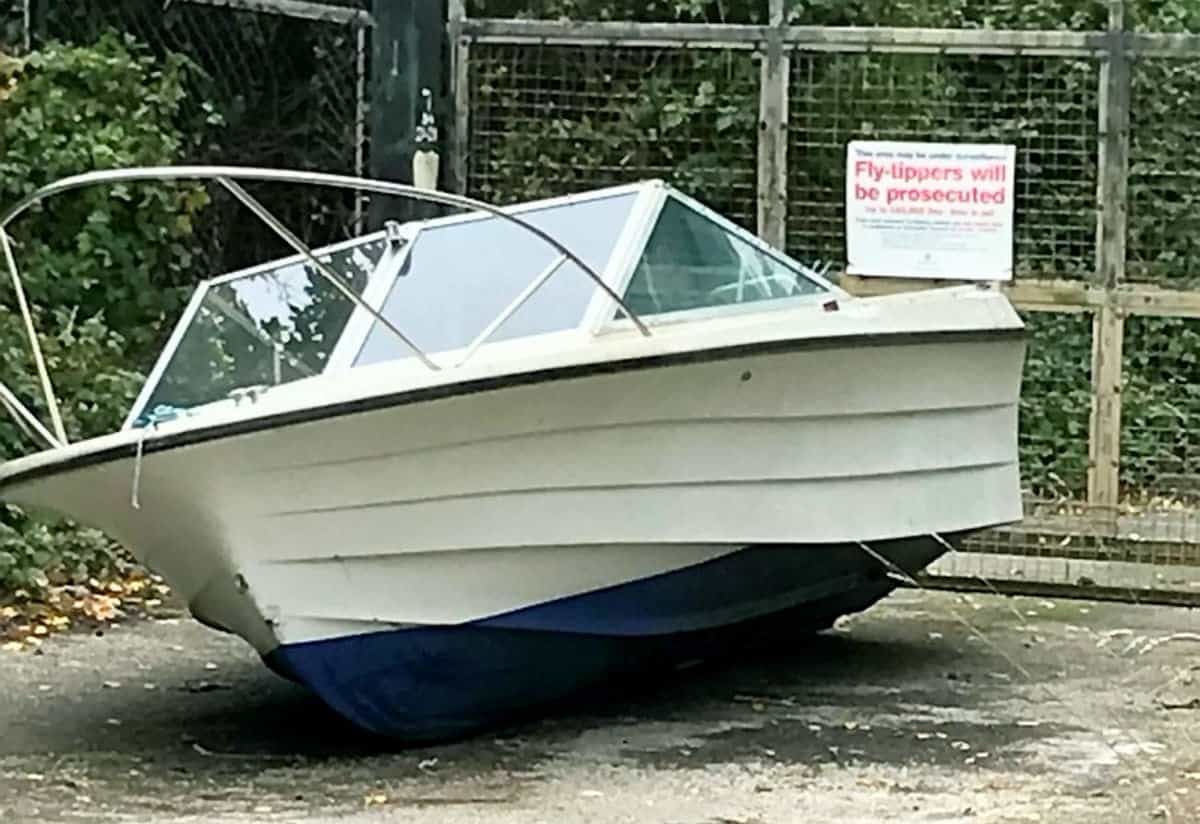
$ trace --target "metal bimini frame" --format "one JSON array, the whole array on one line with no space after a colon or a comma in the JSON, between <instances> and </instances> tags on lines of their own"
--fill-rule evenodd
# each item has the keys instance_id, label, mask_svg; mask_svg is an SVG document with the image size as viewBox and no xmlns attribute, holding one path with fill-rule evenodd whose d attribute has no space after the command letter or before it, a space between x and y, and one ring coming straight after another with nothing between
<instances>
[{"instance_id":1,"label":"metal bimini frame","mask_svg":"<svg viewBox=\"0 0 1200 824\"><path fill-rule=\"evenodd\" d=\"M51 448L61 448L70 444L42 351L6 227L36 204L59 194L92 186L143 181L216 181L242 203L340 292L403 343L431 371L442 369L425 352L314 255L314 251L243 187L237 181L293 183L395 196L486 213L515 225L541 239L559 253L557 260L533 281L472 344L472 352L567 261L575 264L619 307L645 337L651 335L648 327L599 273L549 233L502 208L469 197L398 183L351 176L290 170L227 166L168 166L99 171L68 177L43 187L0 214L0 244L18 302L54 432L49 431L1 380L0 403L10 412L24 431L41 439Z\"/></svg>"}]
</instances>

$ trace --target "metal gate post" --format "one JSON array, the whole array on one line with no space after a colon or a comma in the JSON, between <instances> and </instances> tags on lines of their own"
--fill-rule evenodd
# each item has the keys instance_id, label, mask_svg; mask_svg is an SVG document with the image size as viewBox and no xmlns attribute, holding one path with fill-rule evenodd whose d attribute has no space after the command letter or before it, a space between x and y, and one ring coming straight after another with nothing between
<instances>
[{"instance_id":1,"label":"metal gate post","mask_svg":"<svg viewBox=\"0 0 1200 824\"><path fill-rule=\"evenodd\" d=\"M371 53L372 83L370 125L370 171L374 179L413 183L417 130L424 105L422 89L431 91L436 113L440 113L447 90L445 64L446 0L374 0L372 7L374 24ZM429 206L414 206L387 198L373 197L368 214L370 227L378 228L388 219L410 219L432 215ZM444 152L444 139L437 149Z\"/></svg>"}]
</instances>

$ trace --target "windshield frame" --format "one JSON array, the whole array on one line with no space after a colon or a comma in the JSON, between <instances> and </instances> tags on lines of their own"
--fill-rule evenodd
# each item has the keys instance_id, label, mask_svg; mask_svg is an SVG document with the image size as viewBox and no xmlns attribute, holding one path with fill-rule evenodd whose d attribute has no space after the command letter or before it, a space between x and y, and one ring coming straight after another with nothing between
<instances>
[{"instance_id":1,"label":"windshield frame","mask_svg":"<svg viewBox=\"0 0 1200 824\"><path fill-rule=\"evenodd\" d=\"M723 216L660 180L644 181L526 202L502 208L505 213L517 216L540 210L630 194L634 195L627 217L599 274L604 284L624 299L667 201L671 198L818 287L823 291L808 295L693 308L642 316L643 323L660 326L694 320L776 311L848 296L833 283ZM448 216L408 222L312 250L314 256L320 258L378 240L390 240L360 295L364 305L380 311L424 230L498 219L496 215L476 210ZM211 290L225 284L309 261L305 255L296 254L205 279L198 284L125 419L121 429L133 429L160 384L186 334L199 315ZM522 337L528 339L571 334L587 337L637 328L628 317L618 317L620 305L597 282L577 326ZM354 306L323 369L314 377L355 369L354 362L378 322L364 306ZM461 366L467 359L458 360L462 350L453 349L439 354L451 359L443 365L450 368ZM538 272L530 271L530 284L539 278ZM480 348L503 341L484 340Z\"/></svg>"},{"instance_id":2,"label":"windshield frame","mask_svg":"<svg viewBox=\"0 0 1200 824\"><path fill-rule=\"evenodd\" d=\"M122 431L132 429L152 397L174 357L186 334L196 319L212 289L228 283L296 265L308 265L308 260L304 255L296 254L211 277L200 281L145 380L121 427ZM314 255L320 258L369 243L387 239L387 231L381 230L312 250ZM368 283L375 280L380 268L391 259L404 256L400 254L389 254L386 250L369 277Z\"/></svg>"},{"instance_id":3,"label":"windshield frame","mask_svg":"<svg viewBox=\"0 0 1200 824\"><path fill-rule=\"evenodd\" d=\"M639 224L654 207L665 184L657 180L649 180L524 202L503 208L504 212L516 216L551 208L631 195L635 196L608 259L598 273L604 282L620 294L616 286L626 279L626 270L635 264L642 251L636 247L640 241ZM353 365L377 323L364 309L356 307L334 352L341 369L362 368ZM479 211L405 223L401 228L409 242L405 254L396 257L407 259L423 231L499 218ZM605 307L616 307L616 302L597 285L592 286L592 294L576 326L521 337L527 339L572 332L591 335L595 333L595 318L603 314ZM364 300L377 311L381 311L403 266L401 259L390 272L380 272L363 296ZM445 367L461 366L458 357L465 349L448 349L429 353L435 357L441 355ZM539 271L533 270L528 274L531 283L538 277ZM480 350L497 341L489 340L480 345Z\"/></svg>"},{"instance_id":4,"label":"windshield frame","mask_svg":"<svg viewBox=\"0 0 1200 824\"><path fill-rule=\"evenodd\" d=\"M748 230L689 196L668 185L662 185L634 243L629 250L629 258L613 288L625 298L663 210L669 200L673 199L787 269L795 272L797 277L808 280L820 287L821 291L811 294L739 303L697 307L654 314L639 313L638 317L648 327L659 326L706 319L778 311L850 297L848 293L814 270L777 249ZM596 316L592 332L597 335L633 329L634 325L628 317L618 317L621 308L609 301Z\"/></svg>"}]
</instances>

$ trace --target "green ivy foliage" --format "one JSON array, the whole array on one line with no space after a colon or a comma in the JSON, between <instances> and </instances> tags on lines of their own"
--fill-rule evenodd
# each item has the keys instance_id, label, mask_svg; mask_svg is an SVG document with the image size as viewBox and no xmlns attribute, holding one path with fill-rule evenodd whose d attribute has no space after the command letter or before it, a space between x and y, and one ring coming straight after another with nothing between
<instances>
[{"instance_id":1,"label":"green ivy foliage","mask_svg":"<svg viewBox=\"0 0 1200 824\"><path fill-rule=\"evenodd\" d=\"M1160 496L1169 491L1171 499L1196 501L1200 491L1193 480L1200 457L1200 433L1192 423L1200 413L1200 321L1176 318L1131 317L1127 320L1124 345L1122 400L1122 481L1129 498L1136 500Z\"/></svg>"},{"instance_id":2,"label":"green ivy foliage","mask_svg":"<svg viewBox=\"0 0 1200 824\"><path fill-rule=\"evenodd\" d=\"M751 223L754 215L754 159L756 150L758 69L747 55L714 53L661 56L642 52L545 48L536 56L542 77L554 78L556 101L583 100L587 106L556 105L553 100L529 112L524 99L528 87L516 69L501 60L481 66L477 91L482 106L499 113L486 158L476 158L473 168L475 194L499 202L529 199L658 175L722 211Z\"/></svg>"},{"instance_id":3,"label":"green ivy foliage","mask_svg":"<svg viewBox=\"0 0 1200 824\"><path fill-rule=\"evenodd\" d=\"M1021 469L1026 491L1041 500L1064 501L1083 499L1087 485L1088 435L1091 406L1091 317L1083 313L1039 313L1024 314L1027 333L1027 353L1023 377L1019 414L1019 434Z\"/></svg>"},{"instance_id":4,"label":"green ivy foliage","mask_svg":"<svg viewBox=\"0 0 1200 824\"><path fill-rule=\"evenodd\" d=\"M939 0L930 3L922 0L786 0L787 21L798 25L1026 28L1074 30L1103 28L1108 17L1105 3L1072 0ZM639 20L649 22L766 23L768 0L539 0L474 0L467 5L470 15L484 17L591 20ZM1188 6L1187 0L1177 0L1176 6Z\"/></svg>"},{"instance_id":5,"label":"green ivy foliage","mask_svg":"<svg viewBox=\"0 0 1200 824\"><path fill-rule=\"evenodd\" d=\"M117 430L166 331L174 323L197 272L190 241L197 218L208 202L204 189L193 185L147 184L82 190L47 201L9 227L69 435L75 440ZM51 44L21 59L0 57L0 87L9 90L0 101L0 203L10 204L47 183L71 174L112 167L175 164L191 150L203 126L181 118L189 65L181 59L154 60L132 41L110 33L88 48ZM6 507L0 518L0 591L17 587L32 588L93 573L113 563L115 547L99 533ZM0 310L0 376L46 420L21 319L7 298ZM0 459L28 453L31 444L7 415L0 422Z\"/></svg>"},{"instance_id":6,"label":"green ivy foliage","mask_svg":"<svg viewBox=\"0 0 1200 824\"><path fill-rule=\"evenodd\" d=\"M1132 96L1129 192L1130 204L1129 232L1127 240L1127 274L1131 279L1179 288L1200 288L1200 168L1195 151L1197 126L1194 114L1200 111L1200 60L1158 59L1137 59L1132 66ZM1140 1L1134 21L1138 29L1173 32L1200 32L1200 3L1193 0Z\"/></svg>"},{"instance_id":7,"label":"green ivy foliage","mask_svg":"<svg viewBox=\"0 0 1200 824\"><path fill-rule=\"evenodd\" d=\"M0 124L0 202L11 203L53 180L83 171L128 166L169 164L188 154L194 140L178 118L184 98L187 63L177 56L160 63L140 52L134 42L109 33L91 48L52 45L30 55L14 67L16 86L5 106L5 116ZM203 187L140 184L90 188L45 202L34 218L20 221L12 231L21 247L26 285L40 306L69 307L85 318L104 313L109 326L125 332L135 360L154 349L162 325L173 320L191 282L193 263L190 243L195 216L209 201Z\"/></svg>"}]
</instances>

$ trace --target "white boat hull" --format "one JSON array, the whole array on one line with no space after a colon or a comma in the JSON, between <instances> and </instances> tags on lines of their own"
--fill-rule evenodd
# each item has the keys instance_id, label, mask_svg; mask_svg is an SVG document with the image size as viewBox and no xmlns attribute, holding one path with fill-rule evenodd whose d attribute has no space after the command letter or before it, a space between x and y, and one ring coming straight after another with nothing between
<instances>
[{"instance_id":1,"label":"white boat hull","mask_svg":"<svg viewBox=\"0 0 1200 824\"><path fill-rule=\"evenodd\" d=\"M1016 419L1024 347L1016 320L999 329L900 330L875 337L776 339L765 344L677 351L412 390L259 421L252 417L207 429L131 433L5 466L4 497L11 502L48 507L104 529L171 582L202 620L241 634L271 661L328 642L480 625L604 637L666 637L743 625L820 602L829 614L863 607L887 591L878 561L855 545L903 546L902 561L918 569L944 549L935 538L1020 520ZM773 546L788 581L729 594L725 603L682 604L653 620L629 620L614 607L571 609L531 626L504 624L504 617L660 580L685 582L688 569L737 574L748 547ZM293 662L276 666L310 683L321 679ZM338 706L358 722L375 725L360 711Z\"/></svg>"}]
</instances>

